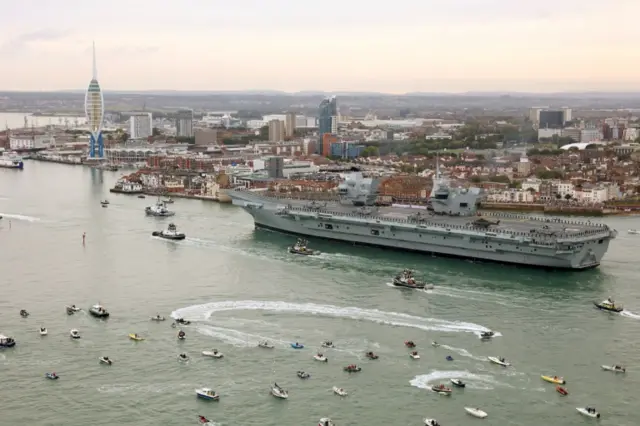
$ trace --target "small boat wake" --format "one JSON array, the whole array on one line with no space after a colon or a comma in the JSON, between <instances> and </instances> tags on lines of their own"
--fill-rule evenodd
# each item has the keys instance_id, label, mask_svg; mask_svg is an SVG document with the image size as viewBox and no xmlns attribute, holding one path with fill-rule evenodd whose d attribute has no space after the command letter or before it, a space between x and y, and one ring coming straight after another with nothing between
<instances>
[{"instance_id":1,"label":"small boat wake","mask_svg":"<svg viewBox=\"0 0 640 426\"><path fill-rule=\"evenodd\" d=\"M195 330L200 333L239 347L257 347L258 343L263 341L267 341L272 344L276 344L283 347L289 347L291 341L286 341L262 335L242 332L234 329L204 325L198 325Z\"/></svg>"},{"instance_id":2,"label":"small boat wake","mask_svg":"<svg viewBox=\"0 0 640 426\"><path fill-rule=\"evenodd\" d=\"M624 310L620 312L620 315L626 317L640 320L640 315Z\"/></svg>"},{"instance_id":3,"label":"small boat wake","mask_svg":"<svg viewBox=\"0 0 640 426\"><path fill-rule=\"evenodd\" d=\"M439 347L442 348L447 349L460 355L466 357L476 360L481 361L485 361L487 357L479 357L472 354L465 349L463 348L452 347L448 345L444 344L439 344Z\"/></svg>"},{"instance_id":4,"label":"small boat wake","mask_svg":"<svg viewBox=\"0 0 640 426\"><path fill-rule=\"evenodd\" d=\"M479 335L484 331L490 331L486 327L473 323L458 321L450 321L432 318L428 318L393 312L386 312L375 309L363 309L355 307L340 307L332 305L322 305L311 303L293 303L281 301L258 301L246 300L244 301L224 301L186 307L172 312L171 318L183 318L191 320L209 320L215 313L229 311L238 311L242 310L253 311L259 310L263 311L302 314L367 321L394 326L415 328L427 331L456 332L467 332Z\"/></svg>"},{"instance_id":5,"label":"small boat wake","mask_svg":"<svg viewBox=\"0 0 640 426\"><path fill-rule=\"evenodd\" d=\"M6 219L12 219L22 221L32 222L31 223L40 221L42 219L34 217L25 215L15 214L4 213L0 212L0 216Z\"/></svg>"},{"instance_id":6,"label":"small boat wake","mask_svg":"<svg viewBox=\"0 0 640 426\"><path fill-rule=\"evenodd\" d=\"M476 374L466 371L437 371L437 370L427 374L416 376L408 382L413 386L422 389L431 390L431 386L440 383L445 383L445 386L449 386L449 380L453 378L462 379L466 384L466 388L481 390L493 390L496 386L511 387L510 385L504 384L497 381L490 375Z\"/></svg>"}]
</instances>

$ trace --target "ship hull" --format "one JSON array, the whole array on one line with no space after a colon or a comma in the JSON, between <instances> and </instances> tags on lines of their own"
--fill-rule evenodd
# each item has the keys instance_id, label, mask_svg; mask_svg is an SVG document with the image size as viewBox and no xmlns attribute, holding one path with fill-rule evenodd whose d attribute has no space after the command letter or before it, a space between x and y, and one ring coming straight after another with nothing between
<instances>
[{"instance_id":1,"label":"ship hull","mask_svg":"<svg viewBox=\"0 0 640 426\"><path fill-rule=\"evenodd\" d=\"M11 163L0 163L0 168L7 168L14 169L23 170L24 166L24 163L21 161L17 162Z\"/></svg>"}]
</instances>

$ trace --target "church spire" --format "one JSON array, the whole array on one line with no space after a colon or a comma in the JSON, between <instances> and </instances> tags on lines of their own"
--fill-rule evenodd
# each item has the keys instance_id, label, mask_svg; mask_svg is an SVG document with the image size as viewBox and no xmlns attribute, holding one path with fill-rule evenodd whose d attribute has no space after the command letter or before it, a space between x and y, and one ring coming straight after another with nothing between
<instances>
[{"instance_id":1,"label":"church spire","mask_svg":"<svg viewBox=\"0 0 640 426\"><path fill-rule=\"evenodd\" d=\"M93 80L96 80L97 82L97 66L96 61L95 44L95 40L93 43Z\"/></svg>"}]
</instances>

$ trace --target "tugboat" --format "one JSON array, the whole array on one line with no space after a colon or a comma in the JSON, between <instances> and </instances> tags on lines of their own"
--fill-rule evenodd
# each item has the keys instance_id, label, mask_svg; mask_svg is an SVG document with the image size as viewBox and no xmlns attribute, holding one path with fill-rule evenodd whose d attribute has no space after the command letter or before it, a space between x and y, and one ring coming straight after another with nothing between
<instances>
[{"instance_id":1,"label":"tugboat","mask_svg":"<svg viewBox=\"0 0 640 426\"><path fill-rule=\"evenodd\" d=\"M166 217L173 216L176 212L172 212L167 209L164 202L158 200L154 206L146 207L145 210L146 214L151 216Z\"/></svg>"},{"instance_id":2,"label":"tugboat","mask_svg":"<svg viewBox=\"0 0 640 426\"><path fill-rule=\"evenodd\" d=\"M315 255L320 253L316 251L311 249L307 248L308 241L303 239L298 239L296 243L293 246L289 247L289 253L303 255Z\"/></svg>"},{"instance_id":3,"label":"tugboat","mask_svg":"<svg viewBox=\"0 0 640 426\"><path fill-rule=\"evenodd\" d=\"M110 315L108 311L101 305L100 304L96 304L89 308L89 313L93 316L99 318L108 318Z\"/></svg>"},{"instance_id":4,"label":"tugboat","mask_svg":"<svg viewBox=\"0 0 640 426\"><path fill-rule=\"evenodd\" d=\"M0 348L10 348L15 346L16 344L15 340L11 337L8 337L0 334Z\"/></svg>"},{"instance_id":5,"label":"tugboat","mask_svg":"<svg viewBox=\"0 0 640 426\"><path fill-rule=\"evenodd\" d=\"M156 231L152 233L152 236L158 237L170 240L183 240L187 237L183 232L178 232L175 224L172 223L168 225L167 230L161 231Z\"/></svg>"},{"instance_id":6,"label":"tugboat","mask_svg":"<svg viewBox=\"0 0 640 426\"><path fill-rule=\"evenodd\" d=\"M424 289L427 283L424 282L416 281L412 270L405 269L402 273L397 275L393 280L393 285L397 287L401 287L415 289Z\"/></svg>"},{"instance_id":7,"label":"tugboat","mask_svg":"<svg viewBox=\"0 0 640 426\"><path fill-rule=\"evenodd\" d=\"M599 303L594 302L595 307L601 310L618 313L622 311L623 311L623 307L615 304L615 302L610 298L607 299Z\"/></svg>"}]
</instances>

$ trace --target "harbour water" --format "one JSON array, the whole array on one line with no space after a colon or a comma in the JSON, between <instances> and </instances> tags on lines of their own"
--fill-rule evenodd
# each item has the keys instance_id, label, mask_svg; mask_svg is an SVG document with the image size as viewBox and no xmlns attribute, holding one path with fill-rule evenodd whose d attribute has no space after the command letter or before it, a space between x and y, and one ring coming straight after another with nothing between
<instances>
[{"instance_id":1,"label":"harbour water","mask_svg":"<svg viewBox=\"0 0 640 426\"><path fill-rule=\"evenodd\" d=\"M2 424L59 425L196 425L198 413L224 425L316 425L319 417L329 416L338 425L420 425L425 417L436 418L443 425L470 425L477 421L464 412L463 406L478 407L490 414L486 424L532 426L542 424L584 425L589 420L576 412L576 407L594 406L601 412L603 425L638 426L640 418L635 402L640 386L640 289L638 285L640 237L626 234L627 228L640 228L639 217L603 219L620 231L599 269L580 272L551 272L392 252L312 240L309 245L324 253L314 258L287 254L292 238L275 233L254 230L250 216L234 206L178 198L170 207L177 215L169 219L146 217L143 208L156 200L108 193L120 173L29 161L22 172L0 168L0 333L17 338L16 348L0 350ZM427 292L400 291L387 284L396 272L411 267L437 287ZM73 303L86 309L98 301L111 311L111 318L101 322L82 313L67 316L64 306ZM148 320L157 313L168 318L172 313L195 322L183 328L188 338L180 343L170 320L158 323ZM182 243L151 238L151 232L165 228L171 220L188 236ZM445 398L427 388L457 376L469 385ZM592 303L610 296L624 304L629 312L618 316L597 311ZM569 396L557 395L553 385L540 380L541 373L566 377ZM194 388L209 386L221 394L220 402L197 401ZM338 348L323 350L330 362L322 364L311 359L324 339L332 340ZM268 394L273 381L290 391L289 401L277 400ZM503 356L514 365L506 369L487 363L486 356ZM601 371L600 364L625 364L626 375ZM414 340L422 359L411 360L403 341ZM489 328L502 334L486 343L476 333ZM204 358L200 353L215 348L224 353L224 359ZM349 375L341 367L356 362L363 372ZM258 349L257 342L266 339L277 345L273 350ZM112 366L99 365L97 357L107 355L115 361ZM127 338L128 333L141 333L147 340L135 343ZM331 393L334 385L350 392L345 399ZM188 363L179 363L176 358L181 351L192 357ZM363 357L367 349L381 356L373 362ZM84 336L79 341L68 338L73 327ZM298 369L311 373L309 381L296 378ZM45 372L59 373L57 382L44 379ZM289 345L296 340L307 347L294 351ZM47 337L38 335L40 325L50 329ZM27 319L18 315L20 308L32 313ZM112 202L107 209L100 206L101 198ZM443 346L431 347L432 339Z\"/></svg>"},{"instance_id":2,"label":"harbour water","mask_svg":"<svg viewBox=\"0 0 640 426\"><path fill-rule=\"evenodd\" d=\"M80 126L86 123L86 118L78 116L34 116L30 114L0 112L0 130L11 129L19 129L25 127L25 118L26 120L26 128L39 127L48 125L61 126L68 126L71 128Z\"/></svg>"}]
</instances>

